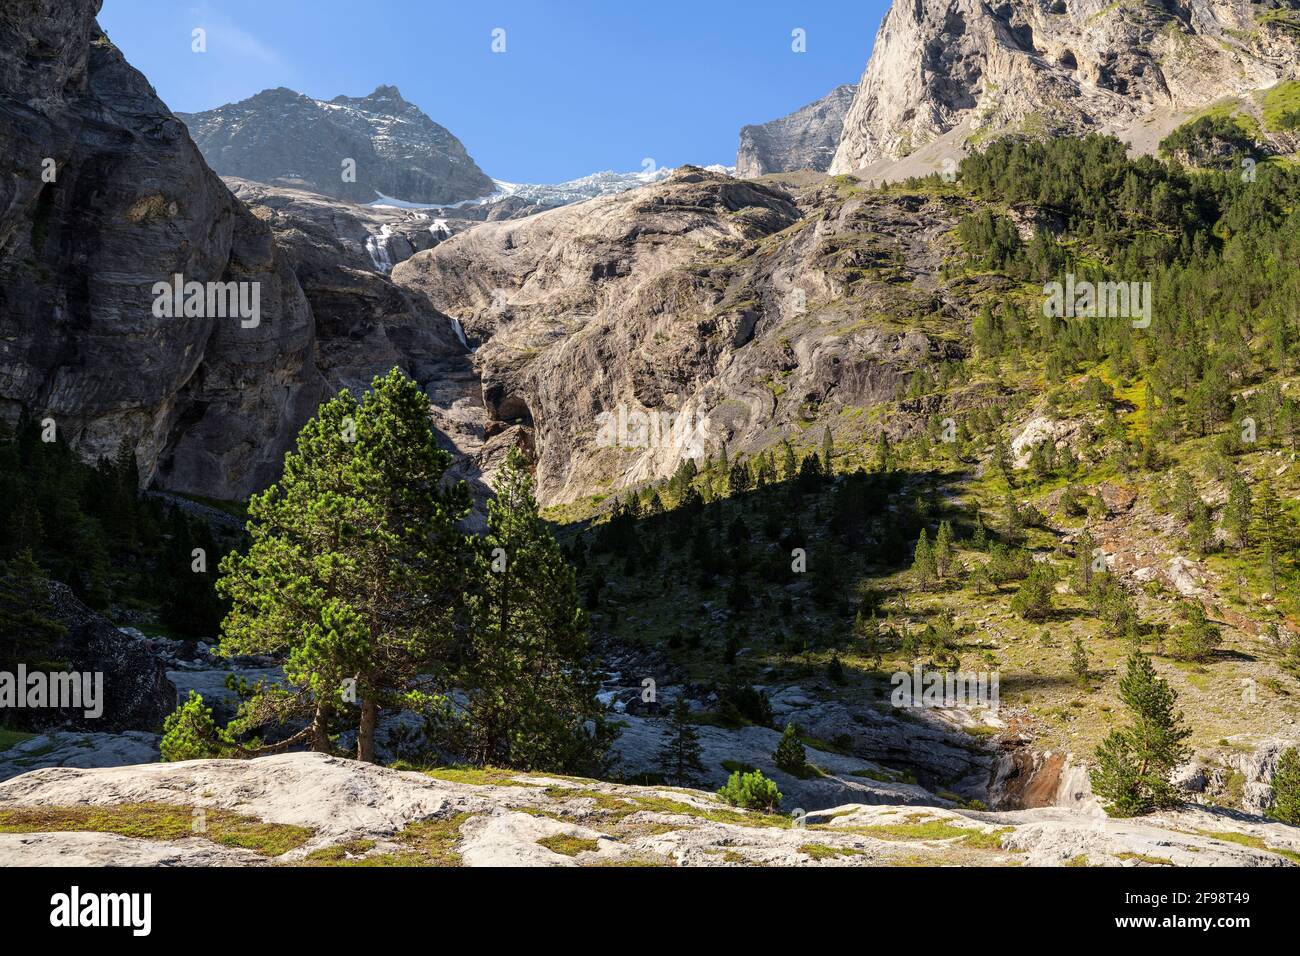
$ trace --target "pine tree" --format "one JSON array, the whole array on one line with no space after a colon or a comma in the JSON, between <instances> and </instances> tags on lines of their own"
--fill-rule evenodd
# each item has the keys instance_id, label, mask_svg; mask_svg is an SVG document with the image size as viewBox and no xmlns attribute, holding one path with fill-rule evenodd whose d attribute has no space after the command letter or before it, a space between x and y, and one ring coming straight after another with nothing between
<instances>
[{"instance_id":1,"label":"pine tree","mask_svg":"<svg viewBox=\"0 0 1300 956\"><path fill-rule=\"evenodd\" d=\"M690 720L690 709L684 698L679 698L669 712L664 743L657 756L660 771L666 781L677 786L688 786L697 776L706 773L701 760L702 753L698 734Z\"/></svg>"},{"instance_id":2,"label":"pine tree","mask_svg":"<svg viewBox=\"0 0 1300 956\"><path fill-rule=\"evenodd\" d=\"M1189 527L1188 538L1189 545L1202 557L1208 555L1214 548L1215 541L1213 524L1208 506L1198 498L1193 507L1194 511L1192 521Z\"/></svg>"},{"instance_id":3,"label":"pine tree","mask_svg":"<svg viewBox=\"0 0 1300 956\"><path fill-rule=\"evenodd\" d=\"M1021 509L1012 491L1008 489L1004 496L1003 509L1004 534L1007 541L1012 544L1021 540L1024 524L1024 517Z\"/></svg>"},{"instance_id":4,"label":"pine tree","mask_svg":"<svg viewBox=\"0 0 1300 956\"><path fill-rule=\"evenodd\" d=\"M1015 476L1009 446L1004 436L998 434L995 438L992 462L994 466L1002 476L1009 488L1014 487L1015 483Z\"/></svg>"},{"instance_id":5,"label":"pine tree","mask_svg":"<svg viewBox=\"0 0 1300 956\"><path fill-rule=\"evenodd\" d=\"M748 465L738 457L731 466L728 477L729 494L736 495L746 492L751 486L751 475Z\"/></svg>"},{"instance_id":6,"label":"pine tree","mask_svg":"<svg viewBox=\"0 0 1300 956\"><path fill-rule=\"evenodd\" d=\"M1273 803L1269 811L1269 817L1293 826L1300 826L1300 754L1295 747L1289 747L1280 756L1272 779Z\"/></svg>"},{"instance_id":7,"label":"pine tree","mask_svg":"<svg viewBox=\"0 0 1300 956\"><path fill-rule=\"evenodd\" d=\"M787 723L773 755L774 762L778 768L794 776L802 777L807 771L807 757L805 748L799 739L794 725Z\"/></svg>"},{"instance_id":8,"label":"pine tree","mask_svg":"<svg viewBox=\"0 0 1300 956\"><path fill-rule=\"evenodd\" d=\"M1027 620L1042 620L1052 615L1055 590L1055 575L1050 565L1043 563L1035 563L1009 602L1011 609Z\"/></svg>"},{"instance_id":9,"label":"pine tree","mask_svg":"<svg viewBox=\"0 0 1300 956\"><path fill-rule=\"evenodd\" d=\"M430 703L417 691L433 674L444 676L454 640L454 615L463 602L465 538L455 525L468 511L468 494L463 482L444 489L441 482L452 457L439 448L429 422L428 400L417 385L396 368L385 377L377 377L360 403L345 391L324 404L300 432L295 451L286 455L282 478L248 503L250 546L221 560L218 590L232 602L219 648L224 655L282 654L288 689L264 689L247 702L234 728L247 731L270 719L310 718L309 727L275 744L277 750L307 738L315 749L326 749L328 721L354 699L359 702L357 759L372 762L380 708L398 709Z\"/></svg>"},{"instance_id":10,"label":"pine tree","mask_svg":"<svg viewBox=\"0 0 1300 956\"><path fill-rule=\"evenodd\" d=\"M832 462L834 449L831 429L828 424L824 430L822 449L822 461L824 474L830 477L833 473L833 467Z\"/></svg>"},{"instance_id":11,"label":"pine tree","mask_svg":"<svg viewBox=\"0 0 1300 956\"><path fill-rule=\"evenodd\" d=\"M677 504L681 504L698 473L695 460L689 457L684 457L681 461L669 482L669 488Z\"/></svg>"},{"instance_id":12,"label":"pine tree","mask_svg":"<svg viewBox=\"0 0 1300 956\"><path fill-rule=\"evenodd\" d=\"M894 457L888 433L882 429L878 435L876 453L876 470L882 473L888 473L894 469Z\"/></svg>"},{"instance_id":13,"label":"pine tree","mask_svg":"<svg viewBox=\"0 0 1300 956\"><path fill-rule=\"evenodd\" d=\"M986 301L973 324L973 330L976 347L981 356L986 358L998 355L1002 350L1002 340L1000 324L993 312L991 304Z\"/></svg>"},{"instance_id":14,"label":"pine tree","mask_svg":"<svg viewBox=\"0 0 1300 956\"><path fill-rule=\"evenodd\" d=\"M514 448L495 477L493 499L488 502L488 530L476 547L477 585L468 602L470 645L462 686L470 699L466 707L467 756L475 763L551 772L585 772L598 768L609 736L595 693L599 685L588 659L587 622L579 601L574 571L564 560L557 542L539 517L532 479L520 450Z\"/></svg>"},{"instance_id":15,"label":"pine tree","mask_svg":"<svg viewBox=\"0 0 1300 956\"><path fill-rule=\"evenodd\" d=\"M1105 801L1107 813L1113 816L1134 816L1156 809L1168 809L1178 804L1176 794L1168 779L1171 771L1186 758L1185 741L1192 732L1183 725L1183 715L1175 709L1176 696L1165 681L1158 677L1149 658L1138 650L1134 650L1128 660L1119 688L1120 697L1132 717L1128 727L1111 731L1098 747L1095 754L1098 765L1090 774L1094 792Z\"/></svg>"},{"instance_id":16,"label":"pine tree","mask_svg":"<svg viewBox=\"0 0 1300 956\"><path fill-rule=\"evenodd\" d=\"M1070 664L1071 671L1080 682L1086 680L1090 673L1090 662L1081 636L1075 635L1072 645Z\"/></svg>"},{"instance_id":17,"label":"pine tree","mask_svg":"<svg viewBox=\"0 0 1300 956\"><path fill-rule=\"evenodd\" d=\"M863 657L872 660L872 669L879 669L883 655L881 627L874 608L867 615L865 607L859 607L855 617L855 632L861 641L861 652Z\"/></svg>"},{"instance_id":18,"label":"pine tree","mask_svg":"<svg viewBox=\"0 0 1300 956\"><path fill-rule=\"evenodd\" d=\"M171 537L167 543L159 576L161 619L175 632L191 637L210 640L219 630L228 608L215 589L220 552L210 528L205 522L193 521L178 509L172 509L170 525ZM196 548L203 554L203 563L198 566L194 552Z\"/></svg>"},{"instance_id":19,"label":"pine tree","mask_svg":"<svg viewBox=\"0 0 1300 956\"><path fill-rule=\"evenodd\" d=\"M929 543L926 530L923 528L915 546L912 571L917 587L922 590L928 590L934 586L937 578L937 568L933 552Z\"/></svg>"},{"instance_id":20,"label":"pine tree","mask_svg":"<svg viewBox=\"0 0 1300 956\"><path fill-rule=\"evenodd\" d=\"M1195 516L1200 499L1195 486L1189 474L1181 469L1176 472L1171 503L1175 512L1186 522L1191 522Z\"/></svg>"},{"instance_id":21,"label":"pine tree","mask_svg":"<svg viewBox=\"0 0 1300 956\"><path fill-rule=\"evenodd\" d=\"M687 485L684 491L678 505L683 515L690 516L696 515L703 509L704 503L703 497L694 485Z\"/></svg>"},{"instance_id":22,"label":"pine tree","mask_svg":"<svg viewBox=\"0 0 1300 956\"><path fill-rule=\"evenodd\" d=\"M53 620L53 607L50 594L50 585L29 550L24 550L7 562L0 563L0 672L13 673L20 663L35 668L54 668L56 663L52 658L55 643L66 634L66 628ZM12 712L0 710L0 716L7 716Z\"/></svg>"},{"instance_id":23,"label":"pine tree","mask_svg":"<svg viewBox=\"0 0 1300 956\"><path fill-rule=\"evenodd\" d=\"M1282 525L1283 517L1280 504L1271 482L1265 480L1261 485L1256 516L1259 527L1259 539L1263 547L1265 567L1269 575L1271 593L1276 596L1278 591L1278 578L1280 551L1284 546L1285 538Z\"/></svg>"},{"instance_id":24,"label":"pine tree","mask_svg":"<svg viewBox=\"0 0 1300 956\"><path fill-rule=\"evenodd\" d=\"M831 659L828 663L827 668L827 677L833 683L839 685L843 685L847 680L842 661L837 653L833 653Z\"/></svg>"},{"instance_id":25,"label":"pine tree","mask_svg":"<svg viewBox=\"0 0 1300 956\"><path fill-rule=\"evenodd\" d=\"M194 690L190 690L187 699L171 714L165 718L162 738L160 742L161 762L172 762L213 757L230 758L246 753L226 730L219 726L214 719L212 709L204 704L203 698Z\"/></svg>"},{"instance_id":26,"label":"pine tree","mask_svg":"<svg viewBox=\"0 0 1300 956\"><path fill-rule=\"evenodd\" d=\"M950 523L946 520L942 520L938 529L933 549L933 554L938 578L947 578L952 571L954 559L953 536Z\"/></svg>"},{"instance_id":27,"label":"pine tree","mask_svg":"<svg viewBox=\"0 0 1300 956\"><path fill-rule=\"evenodd\" d=\"M788 440L783 440L782 445L783 464L782 471L782 479L786 481L791 481L797 476L798 470L798 465L795 453L791 444Z\"/></svg>"},{"instance_id":28,"label":"pine tree","mask_svg":"<svg viewBox=\"0 0 1300 956\"><path fill-rule=\"evenodd\" d=\"M1252 498L1250 488L1240 474L1236 474L1231 478L1228 499L1224 512L1224 523L1226 528L1235 537L1238 547L1245 548L1249 542L1249 534L1252 512Z\"/></svg>"},{"instance_id":29,"label":"pine tree","mask_svg":"<svg viewBox=\"0 0 1300 956\"><path fill-rule=\"evenodd\" d=\"M1209 659L1222 640L1219 630L1208 618L1202 606L1194 602L1184 602L1179 607L1179 614L1184 622L1173 630L1170 646L1170 655L1180 660L1201 662Z\"/></svg>"},{"instance_id":30,"label":"pine tree","mask_svg":"<svg viewBox=\"0 0 1300 956\"><path fill-rule=\"evenodd\" d=\"M1076 594L1083 594L1087 592L1093 579L1093 570L1094 552L1097 546L1094 538L1086 527L1077 539L1075 547L1075 568L1074 589Z\"/></svg>"}]
</instances>

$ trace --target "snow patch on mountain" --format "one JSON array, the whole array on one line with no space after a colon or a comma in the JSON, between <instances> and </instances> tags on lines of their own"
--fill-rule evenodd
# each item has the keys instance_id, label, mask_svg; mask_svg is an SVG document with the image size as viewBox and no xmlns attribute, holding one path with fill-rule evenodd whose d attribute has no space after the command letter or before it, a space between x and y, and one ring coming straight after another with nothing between
<instances>
[{"instance_id":1,"label":"snow patch on mountain","mask_svg":"<svg viewBox=\"0 0 1300 956\"><path fill-rule=\"evenodd\" d=\"M490 204L513 198L520 199L531 205L545 207L559 206L618 193L664 180L672 174L673 167L660 167L656 169L621 173L607 170L557 184L522 184L493 179L496 189L489 195L450 204L426 204L412 203L384 195L368 205L379 207L419 209L453 210ZM736 167L716 165L705 167L710 171L733 176Z\"/></svg>"}]
</instances>

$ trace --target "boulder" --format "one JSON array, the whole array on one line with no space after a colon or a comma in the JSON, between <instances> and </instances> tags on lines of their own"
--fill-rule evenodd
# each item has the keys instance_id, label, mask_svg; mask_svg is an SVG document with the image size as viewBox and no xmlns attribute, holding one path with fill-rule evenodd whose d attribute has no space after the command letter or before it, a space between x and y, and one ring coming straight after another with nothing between
<instances>
[{"instance_id":1,"label":"boulder","mask_svg":"<svg viewBox=\"0 0 1300 956\"><path fill-rule=\"evenodd\" d=\"M156 655L148 642L124 633L103 617L87 607L63 583L51 582L52 618L68 630L51 651L54 659L64 661L70 671L103 674L103 712L98 718L87 718L82 710L26 712L41 726L59 724L109 733L131 730L158 731L165 717L175 709L176 689L167 677L164 662Z\"/></svg>"}]
</instances>

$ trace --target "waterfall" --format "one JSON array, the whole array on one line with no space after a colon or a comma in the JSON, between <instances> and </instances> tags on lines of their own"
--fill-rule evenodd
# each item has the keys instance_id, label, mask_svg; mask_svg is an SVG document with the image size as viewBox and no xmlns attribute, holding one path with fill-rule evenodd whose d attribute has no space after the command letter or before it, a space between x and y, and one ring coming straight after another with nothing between
<instances>
[{"instance_id":1,"label":"waterfall","mask_svg":"<svg viewBox=\"0 0 1300 956\"><path fill-rule=\"evenodd\" d=\"M476 351L468 343L462 324L457 318L453 317L450 320L454 331L459 341L468 351L472 352Z\"/></svg>"},{"instance_id":2,"label":"waterfall","mask_svg":"<svg viewBox=\"0 0 1300 956\"><path fill-rule=\"evenodd\" d=\"M391 272L394 265L392 261L388 246L388 241L393 233L391 227L385 223L378 235L369 235L365 242L365 247L377 271L386 274Z\"/></svg>"}]
</instances>

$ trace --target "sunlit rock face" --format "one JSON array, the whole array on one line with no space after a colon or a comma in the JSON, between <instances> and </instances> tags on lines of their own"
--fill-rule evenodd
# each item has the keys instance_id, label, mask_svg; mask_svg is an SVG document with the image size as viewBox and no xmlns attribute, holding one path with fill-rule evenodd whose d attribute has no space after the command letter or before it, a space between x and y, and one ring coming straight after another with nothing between
<instances>
[{"instance_id":1,"label":"sunlit rock face","mask_svg":"<svg viewBox=\"0 0 1300 956\"><path fill-rule=\"evenodd\" d=\"M921 0L895 3L881 24L870 59L849 112L830 173L849 173L884 159L901 159L955 129L976 142L1005 132L1046 133L1113 132L1136 142L1143 152L1152 150L1159 137L1145 141L1140 128L1204 106L1226 96L1240 96L1297 75L1296 33L1280 13L1296 8L1295 0L1282 0L1270 11L1241 0L1192 0L1162 4L1108 3L1104 0L1010 0L992 5L970 0Z\"/></svg>"},{"instance_id":2,"label":"sunlit rock face","mask_svg":"<svg viewBox=\"0 0 1300 956\"><path fill-rule=\"evenodd\" d=\"M807 169L825 172L833 159L841 136L845 116L854 100L857 87L852 84L844 84L818 100L787 115L763 124L745 126L741 129L736 164L736 176L743 178L751 178L767 174Z\"/></svg>"}]
</instances>

